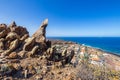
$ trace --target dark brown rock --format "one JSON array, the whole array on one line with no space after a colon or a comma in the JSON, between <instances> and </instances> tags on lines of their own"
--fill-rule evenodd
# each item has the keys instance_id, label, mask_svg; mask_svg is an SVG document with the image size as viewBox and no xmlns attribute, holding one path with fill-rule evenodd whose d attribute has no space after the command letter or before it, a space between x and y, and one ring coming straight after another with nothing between
<instances>
[{"instance_id":1,"label":"dark brown rock","mask_svg":"<svg viewBox=\"0 0 120 80\"><path fill-rule=\"evenodd\" d=\"M46 41L47 48L50 48L51 46L51 41L49 40Z\"/></svg>"},{"instance_id":2,"label":"dark brown rock","mask_svg":"<svg viewBox=\"0 0 120 80\"><path fill-rule=\"evenodd\" d=\"M70 55L66 57L66 59L65 63L70 63L73 58L75 54L74 50L72 50Z\"/></svg>"}]
</instances>

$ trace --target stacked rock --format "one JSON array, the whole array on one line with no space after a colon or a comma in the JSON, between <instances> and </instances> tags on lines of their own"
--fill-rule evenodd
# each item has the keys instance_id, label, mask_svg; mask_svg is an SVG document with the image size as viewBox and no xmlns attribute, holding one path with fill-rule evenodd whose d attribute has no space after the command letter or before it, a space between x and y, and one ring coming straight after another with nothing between
<instances>
[{"instance_id":1,"label":"stacked rock","mask_svg":"<svg viewBox=\"0 0 120 80\"><path fill-rule=\"evenodd\" d=\"M25 57L32 56L37 53L45 51L47 49L46 40L46 36L45 36L47 24L48 24L48 19L44 20L46 21L43 21L42 25L40 27L40 29L39 29L34 33L32 37L29 37L29 33L26 28L25 28L21 26L17 26L15 22L13 22L8 26L5 24L0 24L0 56L7 57L5 56L10 56L10 54L14 52L15 53L17 53L14 55L17 55L21 57L21 54L27 56ZM24 57L23 55L22 57Z\"/></svg>"}]
</instances>

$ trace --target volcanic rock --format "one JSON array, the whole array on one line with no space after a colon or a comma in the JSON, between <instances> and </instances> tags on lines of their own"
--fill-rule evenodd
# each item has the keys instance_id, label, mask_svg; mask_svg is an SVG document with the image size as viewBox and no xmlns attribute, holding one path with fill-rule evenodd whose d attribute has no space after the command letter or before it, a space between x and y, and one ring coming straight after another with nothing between
<instances>
[{"instance_id":1,"label":"volcanic rock","mask_svg":"<svg viewBox=\"0 0 120 80\"><path fill-rule=\"evenodd\" d=\"M45 43L46 41L46 28L48 24L48 19L45 19L38 30L31 36L34 37L35 37L36 41L37 42L41 42Z\"/></svg>"},{"instance_id":2,"label":"volcanic rock","mask_svg":"<svg viewBox=\"0 0 120 80\"><path fill-rule=\"evenodd\" d=\"M52 79L56 76L55 73L51 73L51 69L52 70L63 67L61 66L70 63L74 55L74 53L73 51L71 52L67 50L64 46L60 46L59 44L55 46L50 46L52 45L51 41L47 40L46 39L46 28L48 24L48 19L45 19L38 30L30 37L29 38L29 33L26 28L25 28L21 26L17 26L15 22L13 22L8 26L5 24L0 24L0 76L1 74L4 75L13 74L15 75L10 75L15 79L20 79L20 80L24 78L30 78L28 79L33 80L36 78L31 78L37 76L37 75L42 76L36 79L44 79L46 76L47 73L47 76L54 76ZM67 54L68 52L69 54L69 55ZM50 75L48 73L49 71ZM48 80L48 78L45 79Z\"/></svg>"}]
</instances>

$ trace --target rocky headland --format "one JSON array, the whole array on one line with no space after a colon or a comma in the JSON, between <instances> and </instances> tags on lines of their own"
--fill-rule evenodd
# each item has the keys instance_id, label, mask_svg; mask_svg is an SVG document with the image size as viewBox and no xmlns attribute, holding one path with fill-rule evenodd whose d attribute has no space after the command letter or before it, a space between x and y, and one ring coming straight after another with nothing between
<instances>
[{"instance_id":1,"label":"rocky headland","mask_svg":"<svg viewBox=\"0 0 120 80\"><path fill-rule=\"evenodd\" d=\"M46 28L48 24L48 19L45 19L42 23L39 29L31 36L29 36L29 33L26 28L22 26L16 26L18 25L14 22L13 22L9 25L4 24L0 24L0 80L119 80L120 78L120 57L95 48L83 45L78 44L74 42L68 41L56 40L46 39Z\"/></svg>"}]
</instances>

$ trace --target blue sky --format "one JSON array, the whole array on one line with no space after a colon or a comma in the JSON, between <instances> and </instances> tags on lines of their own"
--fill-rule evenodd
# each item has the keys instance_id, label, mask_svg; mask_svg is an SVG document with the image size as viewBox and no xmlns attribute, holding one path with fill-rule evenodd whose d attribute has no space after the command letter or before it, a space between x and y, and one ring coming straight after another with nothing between
<instances>
[{"instance_id":1,"label":"blue sky","mask_svg":"<svg viewBox=\"0 0 120 80\"><path fill-rule=\"evenodd\" d=\"M120 0L0 0L0 23L6 23L8 24L12 22L13 21L17 21L15 22L19 25L25 26L29 31L31 36L37 29L38 29L42 21L46 18L50 19L49 20L49 23L47 29L47 36L80 36L82 37L87 36L91 37L90 36L94 37L95 36L99 37L110 36L119 36L120 38Z\"/></svg>"}]
</instances>

